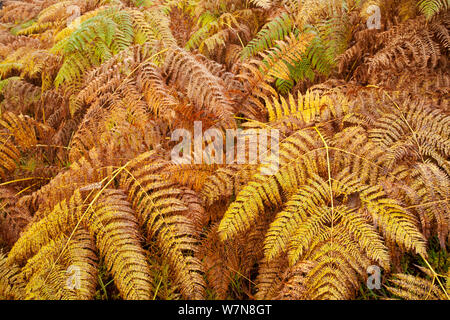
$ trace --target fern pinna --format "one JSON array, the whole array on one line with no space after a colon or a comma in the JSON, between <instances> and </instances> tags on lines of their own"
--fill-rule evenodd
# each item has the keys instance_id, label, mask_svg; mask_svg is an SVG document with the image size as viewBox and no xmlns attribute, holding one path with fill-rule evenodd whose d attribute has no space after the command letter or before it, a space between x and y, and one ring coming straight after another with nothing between
<instances>
[{"instance_id":1,"label":"fern pinna","mask_svg":"<svg viewBox=\"0 0 450 320\"><path fill-rule=\"evenodd\" d=\"M30 0L25 2L6 1L0 13L0 299L364 299L449 299L450 178L450 131L448 58L450 17L446 0L397 1L241 1L125 1L121 0L45 1ZM228 130L276 130L278 153L259 152L259 162L180 163L172 161L175 130L182 129L192 135L201 121L202 134L211 128L225 135ZM376 6L382 12L378 26L369 28L370 6ZM368 287L370 270L381 269L380 288ZM248 155L256 147L247 143L240 152ZM199 150L182 149L199 157ZM200 153L208 146L202 141Z\"/></svg>"}]
</instances>

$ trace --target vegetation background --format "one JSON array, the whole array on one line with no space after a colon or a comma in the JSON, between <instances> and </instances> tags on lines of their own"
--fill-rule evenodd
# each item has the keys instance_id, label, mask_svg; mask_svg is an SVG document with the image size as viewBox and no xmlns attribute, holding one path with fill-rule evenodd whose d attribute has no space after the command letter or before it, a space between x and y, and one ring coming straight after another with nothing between
<instances>
[{"instance_id":1,"label":"vegetation background","mask_svg":"<svg viewBox=\"0 0 450 320\"><path fill-rule=\"evenodd\" d=\"M450 171L450 126L449 87L450 14L448 0L182 0L66 0L6 1L0 12L0 298L9 299L449 299ZM176 165L170 161L171 133L176 128L193 129L194 121L202 121L203 129L268 128L280 130L280 170L274 175L261 174L275 164L269 155L265 165ZM381 288L367 288L374 276L367 271L381 269Z\"/></svg>"}]
</instances>

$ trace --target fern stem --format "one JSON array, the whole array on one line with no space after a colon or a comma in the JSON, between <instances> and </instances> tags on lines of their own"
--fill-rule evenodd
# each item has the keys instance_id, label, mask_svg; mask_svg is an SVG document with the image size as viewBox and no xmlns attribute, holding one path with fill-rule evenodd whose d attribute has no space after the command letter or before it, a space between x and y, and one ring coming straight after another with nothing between
<instances>
[{"instance_id":1,"label":"fern stem","mask_svg":"<svg viewBox=\"0 0 450 320\"><path fill-rule=\"evenodd\" d=\"M320 132L316 126L314 126L314 128L320 137L325 146L326 152L327 163L328 179L330 196L331 208L331 239L330 241L332 245L333 241L333 239L334 233L333 235L334 221L334 200L332 184L331 169L330 159L329 154L329 148L327 143L323 136Z\"/></svg>"},{"instance_id":2,"label":"fern stem","mask_svg":"<svg viewBox=\"0 0 450 320\"><path fill-rule=\"evenodd\" d=\"M424 256L423 254L420 254L421 258L423 259L427 266L429 268L433 275L433 284L435 279L437 280L439 285L443 291L448 300L450 300L450 297L445 287L442 283L439 278L439 274L436 273L436 272L425 257ZM431 292L431 287L430 290Z\"/></svg>"}]
</instances>

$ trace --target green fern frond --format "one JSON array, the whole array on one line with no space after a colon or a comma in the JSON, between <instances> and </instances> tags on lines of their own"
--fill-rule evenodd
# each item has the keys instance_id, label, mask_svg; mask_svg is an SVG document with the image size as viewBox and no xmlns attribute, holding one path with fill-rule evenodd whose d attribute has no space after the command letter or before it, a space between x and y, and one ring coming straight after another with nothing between
<instances>
[{"instance_id":1,"label":"green fern frond","mask_svg":"<svg viewBox=\"0 0 450 320\"><path fill-rule=\"evenodd\" d=\"M422 0L418 1L417 5L421 13L423 13L427 19L430 19L435 15L446 10L450 7L450 1L448 0Z\"/></svg>"},{"instance_id":2,"label":"green fern frond","mask_svg":"<svg viewBox=\"0 0 450 320\"><path fill-rule=\"evenodd\" d=\"M278 40L284 40L287 35L293 31L294 25L290 17L286 12L282 14L266 24L265 24L255 37L246 45L242 51L241 56L242 59L246 59L253 56L274 46Z\"/></svg>"},{"instance_id":3,"label":"green fern frond","mask_svg":"<svg viewBox=\"0 0 450 320\"><path fill-rule=\"evenodd\" d=\"M273 79L278 78L286 80L290 80L290 75L291 73L290 68L294 66L296 62L301 60L302 55L306 50L308 44L311 40L311 36L307 34L298 36L298 39L292 32L286 37L285 41L277 41L277 47L275 47L266 53L261 53L261 55L264 59L263 64L266 66L262 67L268 71L265 73L268 79Z\"/></svg>"}]
</instances>

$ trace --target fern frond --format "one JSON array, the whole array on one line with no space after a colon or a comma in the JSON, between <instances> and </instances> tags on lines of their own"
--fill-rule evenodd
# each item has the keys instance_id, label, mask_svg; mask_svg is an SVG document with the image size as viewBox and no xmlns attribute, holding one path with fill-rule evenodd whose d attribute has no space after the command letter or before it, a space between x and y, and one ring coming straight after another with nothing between
<instances>
[{"instance_id":1,"label":"fern frond","mask_svg":"<svg viewBox=\"0 0 450 320\"><path fill-rule=\"evenodd\" d=\"M105 194L101 197L95 209L95 213L97 217L96 221L90 225L91 232L96 233L96 243L101 256L105 259L105 264L109 273L111 273L118 288L122 296L126 299L139 299L148 300L151 296L149 266L142 248L140 237L137 227L137 219L134 212L126 200L123 192L116 190L109 192L106 190Z\"/></svg>"},{"instance_id":2,"label":"fern frond","mask_svg":"<svg viewBox=\"0 0 450 320\"><path fill-rule=\"evenodd\" d=\"M395 295L403 299L410 300L448 300L448 295L446 296L442 289L437 285L435 281L432 281L415 276L406 274L394 274L392 280L390 280L394 286L388 286L387 289Z\"/></svg>"},{"instance_id":3,"label":"fern frond","mask_svg":"<svg viewBox=\"0 0 450 320\"><path fill-rule=\"evenodd\" d=\"M74 231L79 225L88 229L95 237L96 245L99 249L100 253L113 277L122 297L130 299L149 299L150 293L149 267L138 239L137 222L132 211L121 192L105 190L103 195L98 195L98 202L93 205L83 205L83 200L79 191L75 192L69 202L64 201L60 203L48 214L43 218L30 226L23 235L16 243L8 255L8 261L22 264L29 258L39 253L40 249L62 233L69 237L69 242ZM56 268L55 273L50 272L51 276L59 277ZM42 278L37 275L37 281ZM90 254L87 250L85 254Z\"/></svg>"},{"instance_id":4,"label":"fern frond","mask_svg":"<svg viewBox=\"0 0 450 320\"><path fill-rule=\"evenodd\" d=\"M12 141L11 137L2 135L0 138L0 160L1 158L0 167L0 175L4 178L6 177L8 172L15 170L18 161L20 157L20 152L19 150Z\"/></svg>"},{"instance_id":5,"label":"fern frond","mask_svg":"<svg viewBox=\"0 0 450 320\"><path fill-rule=\"evenodd\" d=\"M295 120L301 121L303 123L310 123L313 121L321 122L329 120L329 115L333 118L339 118L349 111L348 107L344 100L338 104L329 95L321 95L315 92L307 91L304 96L299 92L296 100L290 93L287 99L281 97L280 100L273 99L273 102L266 100L266 105L270 122L286 121L288 126L293 126L294 130L300 129L300 127L296 127Z\"/></svg>"},{"instance_id":6,"label":"fern frond","mask_svg":"<svg viewBox=\"0 0 450 320\"><path fill-rule=\"evenodd\" d=\"M255 6L260 7L264 9L270 9L272 5L272 0L251 0L251 1Z\"/></svg>"},{"instance_id":7,"label":"fern frond","mask_svg":"<svg viewBox=\"0 0 450 320\"><path fill-rule=\"evenodd\" d=\"M17 240L20 236L20 234L24 229L31 221L31 215L27 208L23 207L18 204L18 197L14 191L10 189L4 187L0 189L0 210L2 213L0 216L0 241L11 247Z\"/></svg>"},{"instance_id":8,"label":"fern frond","mask_svg":"<svg viewBox=\"0 0 450 320\"><path fill-rule=\"evenodd\" d=\"M32 119L26 116L21 115L17 116L10 112L6 112L8 113L4 113L2 118L0 121L0 125L8 130L13 137L18 146L24 149L27 149L33 146L37 143L36 135Z\"/></svg>"},{"instance_id":9,"label":"fern frond","mask_svg":"<svg viewBox=\"0 0 450 320\"><path fill-rule=\"evenodd\" d=\"M235 126L232 117L233 111L233 107L231 99L225 87L223 80L213 75L199 62L189 53L179 48L172 48L167 55L164 67L164 71L168 76L171 84L175 84L180 88L187 91L187 96L195 105L198 111L203 112L210 116L214 114L214 118L221 120L231 128Z\"/></svg>"},{"instance_id":10,"label":"fern frond","mask_svg":"<svg viewBox=\"0 0 450 320\"><path fill-rule=\"evenodd\" d=\"M65 60L58 74L55 79L55 84L57 87L64 82L72 82L81 78L83 73L109 59L115 54L129 47L133 43L135 34L131 13L128 11L122 11L114 8L104 10L98 13L94 16L82 22L79 28L55 44L51 52L63 54L65 56Z\"/></svg>"},{"instance_id":11,"label":"fern frond","mask_svg":"<svg viewBox=\"0 0 450 320\"><path fill-rule=\"evenodd\" d=\"M196 252L198 243L192 222L182 215L187 209L186 204L179 197L182 191L172 184L165 181L162 176L157 174L157 170L165 166L164 161L159 160L153 151L143 154L132 161L128 167L129 175L125 176L121 184L124 189L128 191L129 198L139 218L139 223L146 231L148 240L154 239L163 253L168 259L174 273L176 281L180 284L182 294L186 297L199 298L203 297L204 283L200 262L188 252Z\"/></svg>"},{"instance_id":12,"label":"fern frond","mask_svg":"<svg viewBox=\"0 0 450 320\"><path fill-rule=\"evenodd\" d=\"M268 49L274 46L278 40L284 40L286 36L292 32L294 26L292 21L289 15L284 13L274 19L263 26L256 36L245 46L241 53L242 59L246 59L250 57L254 56L258 53Z\"/></svg>"},{"instance_id":13,"label":"fern frond","mask_svg":"<svg viewBox=\"0 0 450 320\"><path fill-rule=\"evenodd\" d=\"M4 300L23 299L25 294L25 283L21 277L20 272L20 268L16 265L10 265L7 261L7 256L0 252L0 299Z\"/></svg>"},{"instance_id":14,"label":"fern frond","mask_svg":"<svg viewBox=\"0 0 450 320\"><path fill-rule=\"evenodd\" d=\"M95 251L94 241L91 235L84 229L78 229L70 240L65 236L61 236L45 245L33 258L29 259L22 271L23 278L28 282L25 288L27 299L92 299L95 293L97 282L97 257Z\"/></svg>"},{"instance_id":15,"label":"fern frond","mask_svg":"<svg viewBox=\"0 0 450 320\"><path fill-rule=\"evenodd\" d=\"M286 80L290 80L290 67L295 66L296 62L301 60L303 54L312 38L310 35L299 35L298 38L291 32L284 41L277 41L278 48L277 46L267 53L261 53L261 55L264 59L265 66L263 68L267 70L266 75L269 79L279 78Z\"/></svg>"},{"instance_id":16,"label":"fern frond","mask_svg":"<svg viewBox=\"0 0 450 320\"><path fill-rule=\"evenodd\" d=\"M432 17L441 12L448 9L450 6L450 2L447 0L420 0L417 4L418 7L421 13L423 13L426 17L428 19L432 18Z\"/></svg>"}]
</instances>

